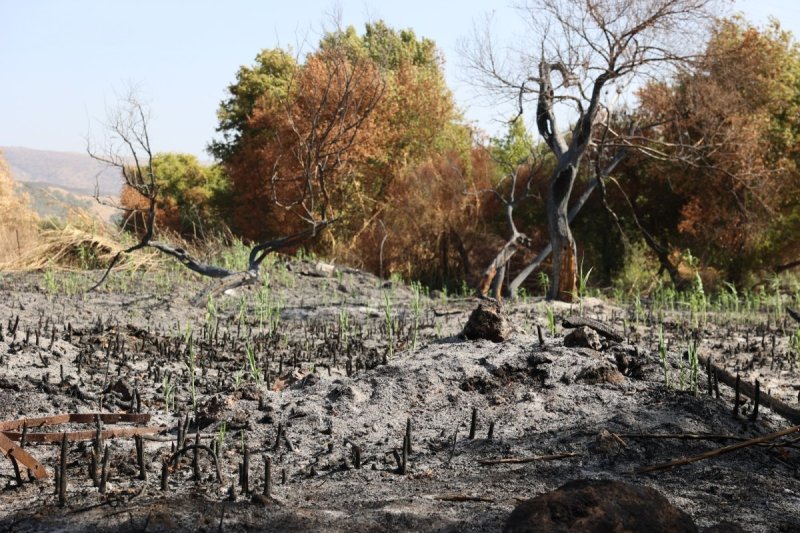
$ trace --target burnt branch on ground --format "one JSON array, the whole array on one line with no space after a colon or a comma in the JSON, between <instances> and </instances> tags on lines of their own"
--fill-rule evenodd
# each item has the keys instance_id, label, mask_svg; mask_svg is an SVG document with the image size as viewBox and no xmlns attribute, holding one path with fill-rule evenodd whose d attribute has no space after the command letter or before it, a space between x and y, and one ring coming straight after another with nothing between
<instances>
[{"instance_id":1,"label":"burnt branch on ground","mask_svg":"<svg viewBox=\"0 0 800 533\"><path fill-rule=\"evenodd\" d=\"M112 270L124 256L145 248L152 248L177 260L187 268L205 277L217 278L222 280L201 293L194 301L198 302L209 295L241 286L256 283L259 279L259 269L262 262L271 252L296 245L314 237L324 228L333 222L334 218L307 218L311 227L291 235L255 244L250 251L247 270L237 271L200 261L183 248L155 240L157 207L160 199L160 189L153 163L153 151L148 130L148 113L144 105L131 93L126 99L121 109L111 116L108 125L110 137L102 150L89 145L86 149L91 157L121 171L125 186L144 199L144 207L135 206L125 209L125 220L141 221L143 230L137 243L117 253L110 262L101 278L87 292L92 292L104 283ZM322 176L307 176L307 180L324 181ZM326 202L321 212L327 217L328 207Z\"/></svg>"}]
</instances>

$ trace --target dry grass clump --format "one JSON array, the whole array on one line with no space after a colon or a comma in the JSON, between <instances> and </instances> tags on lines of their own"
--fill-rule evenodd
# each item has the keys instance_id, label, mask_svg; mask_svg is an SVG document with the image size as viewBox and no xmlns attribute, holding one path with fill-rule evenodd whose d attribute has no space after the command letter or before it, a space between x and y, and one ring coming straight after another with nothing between
<instances>
[{"instance_id":1,"label":"dry grass clump","mask_svg":"<svg viewBox=\"0 0 800 533\"><path fill-rule=\"evenodd\" d=\"M0 263L0 269L20 271L41 269L49 267L55 267L68 270L80 270L104 268L117 253L130 246L115 228L92 217L88 212L75 209L65 221L49 222L40 229L36 244L27 248L24 252ZM124 257L118 264L118 268L136 269L148 266L156 260L157 252L143 250Z\"/></svg>"},{"instance_id":2,"label":"dry grass clump","mask_svg":"<svg viewBox=\"0 0 800 533\"><path fill-rule=\"evenodd\" d=\"M104 268L117 253L128 247L131 243L112 226L96 219L85 210L72 210L66 220L42 222L31 208L27 196L18 192L8 166L0 153L0 271L25 271L49 268L76 270ZM157 256L156 252L141 251L125 257L118 264L120 268L134 269L151 266Z\"/></svg>"},{"instance_id":3,"label":"dry grass clump","mask_svg":"<svg viewBox=\"0 0 800 533\"><path fill-rule=\"evenodd\" d=\"M27 252L31 247L36 245L37 239L38 218L34 211L30 208L27 197L16 190L15 183L11 176L10 170L0 151L0 264L4 263Z\"/></svg>"}]
</instances>

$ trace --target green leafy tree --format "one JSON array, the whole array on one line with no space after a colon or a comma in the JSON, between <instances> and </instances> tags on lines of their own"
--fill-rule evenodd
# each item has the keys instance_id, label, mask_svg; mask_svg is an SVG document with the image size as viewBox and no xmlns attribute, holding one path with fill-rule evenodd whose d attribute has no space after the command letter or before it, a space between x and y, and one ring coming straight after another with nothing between
<instances>
[{"instance_id":1,"label":"green leafy tree","mask_svg":"<svg viewBox=\"0 0 800 533\"><path fill-rule=\"evenodd\" d=\"M156 208L156 222L161 226L177 232L186 237L204 237L211 231L219 230L223 225L223 213L228 202L229 192L229 182L220 165L202 165L194 155L175 153L160 153L152 157L152 166L159 192L159 198ZM146 202L144 196L127 186L122 195L123 205L129 209L137 208L144 209Z\"/></svg>"},{"instance_id":2,"label":"green leafy tree","mask_svg":"<svg viewBox=\"0 0 800 533\"><path fill-rule=\"evenodd\" d=\"M498 163L504 167L511 167L527 163L536 145L531 134L525 126L522 116L519 116L509 123L508 129L505 135L501 137L492 138L490 144L491 155Z\"/></svg>"},{"instance_id":3,"label":"green leafy tree","mask_svg":"<svg viewBox=\"0 0 800 533\"><path fill-rule=\"evenodd\" d=\"M259 100L265 97L278 98L285 98L297 67L294 57L282 49L264 49L257 55L253 66L242 66L236 74L236 82L227 87L231 97L222 101L217 112L218 124L217 131L222 134L222 139L213 141L209 146L209 152L220 161L229 161L241 145L243 136L255 134L247 124Z\"/></svg>"}]
</instances>

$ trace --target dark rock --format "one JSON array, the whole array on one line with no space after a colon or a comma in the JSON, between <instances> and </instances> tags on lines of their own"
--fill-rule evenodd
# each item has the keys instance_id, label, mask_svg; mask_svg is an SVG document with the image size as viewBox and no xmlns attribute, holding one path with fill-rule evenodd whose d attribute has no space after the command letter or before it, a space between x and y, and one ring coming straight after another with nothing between
<instances>
[{"instance_id":1,"label":"dark rock","mask_svg":"<svg viewBox=\"0 0 800 533\"><path fill-rule=\"evenodd\" d=\"M600 321L580 316L567 317L562 322L562 326L566 328L577 328L583 326L589 327L605 338L618 343L623 341L623 336L618 333L610 326Z\"/></svg>"},{"instance_id":2,"label":"dark rock","mask_svg":"<svg viewBox=\"0 0 800 533\"><path fill-rule=\"evenodd\" d=\"M624 375L638 380L653 379L657 380L661 378L663 369L659 364L656 364L652 358L645 358L638 354L638 350L634 350L631 354L631 350L623 349L618 345L611 348L618 370Z\"/></svg>"},{"instance_id":3,"label":"dark rock","mask_svg":"<svg viewBox=\"0 0 800 533\"><path fill-rule=\"evenodd\" d=\"M121 378L111 384L105 392L113 392L117 394L120 400L125 401L130 401L133 397L133 388L130 383L125 380Z\"/></svg>"},{"instance_id":4,"label":"dark rock","mask_svg":"<svg viewBox=\"0 0 800 533\"><path fill-rule=\"evenodd\" d=\"M466 392L471 392L476 391L482 394L485 394L495 389L496 385L489 380L479 376L473 376L468 378L459 385L460 389Z\"/></svg>"},{"instance_id":5,"label":"dark rock","mask_svg":"<svg viewBox=\"0 0 800 533\"><path fill-rule=\"evenodd\" d=\"M251 497L251 502L264 506L276 505L276 501L273 497L266 496L260 493L254 493Z\"/></svg>"},{"instance_id":6,"label":"dark rock","mask_svg":"<svg viewBox=\"0 0 800 533\"><path fill-rule=\"evenodd\" d=\"M360 403L364 402L367 398L364 393L349 385L338 382L331 388L327 396L326 395L327 400L333 403L343 400L347 402Z\"/></svg>"},{"instance_id":7,"label":"dark rock","mask_svg":"<svg viewBox=\"0 0 800 533\"><path fill-rule=\"evenodd\" d=\"M602 343L599 334L593 329L587 326L582 326L573 330L564 337L564 346L569 347L584 347L593 349L598 351L602 349Z\"/></svg>"},{"instance_id":8,"label":"dark rock","mask_svg":"<svg viewBox=\"0 0 800 533\"><path fill-rule=\"evenodd\" d=\"M585 367L575 376L575 381L581 381L592 384L608 383L617 385L625 382L625 376L609 363Z\"/></svg>"},{"instance_id":9,"label":"dark rock","mask_svg":"<svg viewBox=\"0 0 800 533\"><path fill-rule=\"evenodd\" d=\"M317 374L312 372L308 374L294 384L293 383L293 388L300 388L312 386L319 382L319 378Z\"/></svg>"},{"instance_id":10,"label":"dark rock","mask_svg":"<svg viewBox=\"0 0 800 533\"><path fill-rule=\"evenodd\" d=\"M654 489L610 480L576 480L567 483L558 489L523 502L513 510L503 530L508 533L537 532L646 532L650 533L669 532L694 532L698 531L689 515L673 506L666 498Z\"/></svg>"},{"instance_id":11,"label":"dark rock","mask_svg":"<svg viewBox=\"0 0 800 533\"><path fill-rule=\"evenodd\" d=\"M526 361L528 365L534 367L538 367L539 365L552 364L552 360L541 354L535 353L528 356Z\"/></svg>"},{"instance_id":12,"label":"dark rock","mask_svg":"<svg viewBox=\"0 0 800 533\"><path fill-rule=\"evenodd\" d=\"M216 394L203 401L198 404L197 422L200 427L204 427L212 423L220 421L223 419L224 413L229 406L221 394Z\"/></svg>"},{"instance_id":13,"label":"dark rock","mask_svg":"<svg viewBox=\"0 0 800 533\"><path fill-rule=\"evenodd\" d=\"M484 339L496 342L502 342L509 338L511 330L499 304L492 301L485 301L480 303L476 309L471 313L467 323L464 327L462 334L468 340Z\"/></svg>"},{"instance_id":14,"label":"dark rock","mask_svg":"<svg viewBox=\"0 0 800 533\"><path fill-rule=\"evenodd\" d=\"M589 449L594 453L603 454L617 454L625 447L624 442L617 436L608 430L604 428L598 432L595 442L591 444Z\"/></svg>"},{"instance_id":15,"label":"dark rock","mask_svg":"<svg viewBox=\"0 0 800 533\"><path fill-rule=\"evenodd\" d=\"M12 377L0 377L0 389L7 389L12 391L19 392L23 389L22 382L20 379Z\"/></svg>"},{"instance_id":16,"label":"dark rock","mask_svg":"<svg viewBox=\"0 0 800 533\"><path fill-rule=\"evenodd\" d=\"M240 391L240 398L244 400L255 401L260 400L262 396L258 386L252 383L247 383L241 387Z\"/></svg>"}]
</instances>

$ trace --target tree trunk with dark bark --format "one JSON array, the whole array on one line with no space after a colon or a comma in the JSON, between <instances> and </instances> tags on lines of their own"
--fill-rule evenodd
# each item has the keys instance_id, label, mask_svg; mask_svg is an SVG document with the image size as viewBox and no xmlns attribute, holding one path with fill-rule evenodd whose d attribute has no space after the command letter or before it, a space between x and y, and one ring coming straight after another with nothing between
<instances>
[{"instance_id":1,"label":"tree trunk with dark bark","mask_svg":"<svg viewBox=\"0 0 800 533\"><path fill-rule=\"evenodd\" d=\"M547 200L547 214L549 234L553 252L552 276L548 299L555 299L568 302L572 300L577 291L577 269L576 246L569 224L568 204L574 181L577 175L577 164L569 162L558 166L551 178L550 189Z\"/></svg>"}]
</instances>

